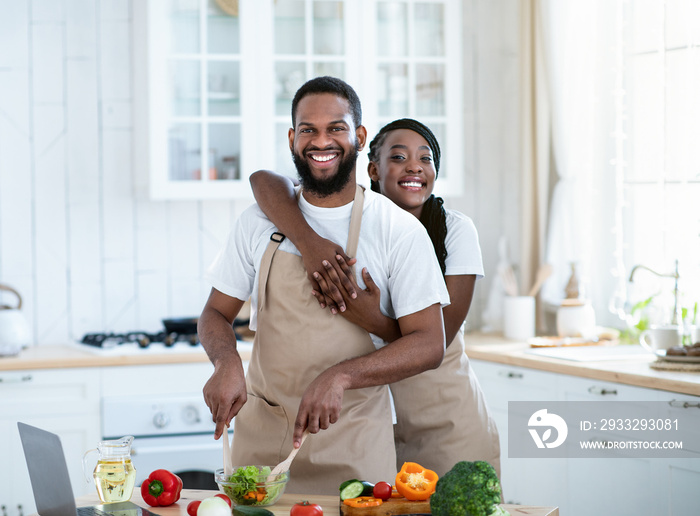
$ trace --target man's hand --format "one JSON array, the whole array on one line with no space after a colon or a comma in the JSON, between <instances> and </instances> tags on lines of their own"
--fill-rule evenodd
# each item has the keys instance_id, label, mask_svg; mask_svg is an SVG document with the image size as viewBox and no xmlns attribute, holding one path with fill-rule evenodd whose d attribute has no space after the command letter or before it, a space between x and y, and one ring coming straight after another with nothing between
<instances>
[{"instance_id":1,"label":"man's hand","mask_svg":"<svg viewBox=\"0 0 700 516\"><path fill-rule=\"evenodd\" d=\"M212 414L212 418L216 425L214 436L216 440L221 436L232 419L240 410L248 398L244 373L241 359L236 350L236 338L232 324L244 303L243 300L232 297L212 288L206 304L198 321L197 331L202 345L214 366L214 372L205 385L203 391L205 401Z\"/></svg>"},{"instance_id":2,"label":"man's hand","mask_svg":"<svg viewBox=\"0 0 700 516\"><path fill-rule=\"evenodd\" d=\"M233 418L240 410L247 400L247 392L245 378L241 360L238 354L226 360L217 362L214 372L203 388L204 399L212 414L212 419L216 424L214 438L218 439L223 434Z\"/></svg>"},{"instance_id":3,"label":"man's hand","mask_svg":"<svg viewBox=\"0 0 700 516\"><path fill-rule=\"evenodd\" d=\"M307 427L310 433L317 433L322 429L328 429L330 425L337 422L342 408L342 403L347 381L342 375L336 373L336 367L331 367L319 375L306 389L302 397L294 427L293 442L294 448L300 446L303 432Z\"/></svg>"}]
</instances>

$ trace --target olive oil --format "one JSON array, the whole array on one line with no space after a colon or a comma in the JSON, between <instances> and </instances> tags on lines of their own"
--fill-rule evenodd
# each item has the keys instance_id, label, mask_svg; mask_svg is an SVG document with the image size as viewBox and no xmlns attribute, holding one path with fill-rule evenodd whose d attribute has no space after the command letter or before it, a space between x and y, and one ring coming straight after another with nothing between
<instances>
[{"instance_id":1,"label":"olive oil","mask_svg":"<svg viewBox=\"0 0 700 516\"><path fill-rule=\"evenodd\" d=\"M93 474L99 497L103 503L121 502L130 500L134 487L136 476L136 471L128 457L124 459L109 460L101 459L99 460Z\"/></svg>"}]
</instances>

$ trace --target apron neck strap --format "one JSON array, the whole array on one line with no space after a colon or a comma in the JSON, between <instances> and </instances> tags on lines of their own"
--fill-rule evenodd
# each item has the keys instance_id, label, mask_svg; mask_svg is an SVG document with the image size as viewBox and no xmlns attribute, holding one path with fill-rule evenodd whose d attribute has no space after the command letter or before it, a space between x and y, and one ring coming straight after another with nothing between
<instances>
[{"instance_id":1,"label":"apron neck strap","mask_svg":"<svg viewBox=\"0 0 700 516\"><path fill-rule=\"evenodd\" d=\"M346 248L346 253L350 258L354 258L357 250L359 238L364 201L364 188L358 184L357 185L351 213L348 240ZM270 240L261 260L260 267L258 306L258 311L262 311L265 306L265 301L267 284L267 280L273 257L279 246L285 238L283 234L276 232L271 235ZM354 265L352 266L351 271L356 277ZM296 195L301 195L299 191Z\"/></svg>"},{"instance_id":2,"label":"apron neck strap","mask_svg":"<svg viewBox=\"0 0 700 516\"><path fill-rule=\"evenodd\" d=\"M346 253L349 257L354 258L356 254L358 245L361 225L362 214L364 203L364 189L361 185L357 184L351 215L350 224L346 249Z\"/></svg>"}]
</instances>

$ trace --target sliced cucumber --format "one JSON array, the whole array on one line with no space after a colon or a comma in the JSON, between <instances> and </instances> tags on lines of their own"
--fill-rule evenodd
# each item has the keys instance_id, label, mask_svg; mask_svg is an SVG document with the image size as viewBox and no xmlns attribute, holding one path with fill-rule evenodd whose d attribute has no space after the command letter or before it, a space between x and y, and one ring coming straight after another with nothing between
<instances>
[{"instance_id":1,"label":"sliced cucumber","mask_svg":"<svg viewBox=\"0 0 700 516\"><path fill-rule=\"evenodd\" d=\"M340 493L340 500L342 501L346 499L355 498L361 496L365 489L365 487L362 481L356 479L352 479L344 482L340 485L339 489Z\"/></svg>"},{"instance_id":2,"label":"sliced cucumber","mask_svg":"<svg viewBox=\"0 0 700 516\"><path fill-rule=\"evenodd\" d=\"M357 479L352 479L344 482L339 486L340 496L340 500L342 501L346 499L362 496L372 496L373 494L374 484L367 481L361 481Z\"/></svg>"},{"instance_id":3,"label":"sliced cucumber","mask_svg":"<svg viewBox=\"0 0 700 516\"><path fill-rule=\"evenodd\" d=\"M344 481L339 487L340 492L341 491L350 484L354 482L358 482L358 479L352 479Z\"/></svg>"}]
</instances>

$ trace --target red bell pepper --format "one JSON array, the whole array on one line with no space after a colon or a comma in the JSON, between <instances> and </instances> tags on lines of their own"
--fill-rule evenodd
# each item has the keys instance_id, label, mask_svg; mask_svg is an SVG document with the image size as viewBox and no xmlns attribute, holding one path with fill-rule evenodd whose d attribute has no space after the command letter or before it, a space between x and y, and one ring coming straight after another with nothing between
<instances>
[{"instance_id":1,"label":"red bell pepper","mask_svg":"<svg viewBox=\"0 0 700 516\"><path fill-rule=\"evenodd\" d=\"M144 501L149 505L153 507L171 505L179 500L183 484L181 478L167 470L163 469L159 469L152 472L146 480L141 484L141 494Z\"/></svg>"}]
</instances>

